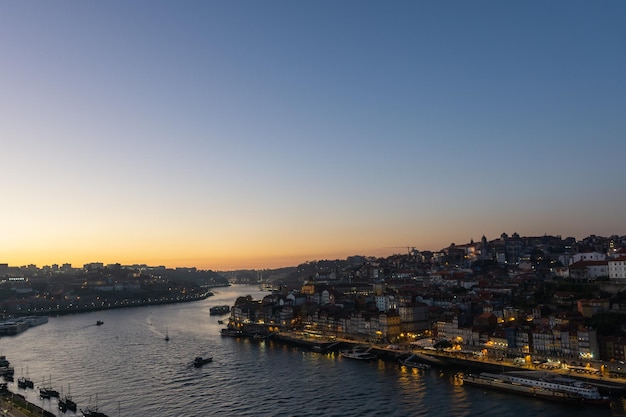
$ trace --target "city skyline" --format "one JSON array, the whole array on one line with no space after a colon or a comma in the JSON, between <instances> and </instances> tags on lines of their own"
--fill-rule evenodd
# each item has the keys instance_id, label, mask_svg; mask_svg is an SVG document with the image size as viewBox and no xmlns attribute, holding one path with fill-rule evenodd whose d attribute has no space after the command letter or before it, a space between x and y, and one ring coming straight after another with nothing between
<instances>
[{"instance_id":1,"label":"city skyline","mask_svg":"<svg viewBox=\"0 0 626 417\"><path fill-rule=\"evenodd\" d=\"M344 260L350 257L357 256L383 258L409 254L417 252L429 252L436 253L444 251L452 246L461 247L479 245L483 237L490 243L506 240L516 240L539 239L545 237L559 238L564 242L568 239L574 238L577 243L581 245L583 252L596 251L593 246L597 244L596 239L605 240L609 253L621 249L626 250L621 244L626 236L615 235L603 236L592 234L580 239L570 235L565 236L557 235L535 235L531 236L521 235L516 232L511 234L504 232L492 239L485 236L475 240L453 242L436 250L423 249L413 246L402 246L385 248L389 252L384 255L377 255L362 253L355 253L335 258L317 258L304 261L296 260L291 264L274 265L266 267L246 267L230 269L199 268L195 265L165 265L161 263L148 264L144 263L103 262L94 260L75 264L68 262L51 262L43 265L30 262L19 264L13 264L5 262L0 262L0 267L4 264L11 268L24 268L28 267L47 268L56 267L62 269L69 266L74 269L86 267L93 268L99 265L105 266L118 265L124 267L145 266L150 268L163 267L170 269L176 269L195 268L201 270L212 270L216 272L228 272L237 270L256 269L275 269L295 267L301 264L309 262ZM574 251L571 255L579 252Z\"/></svg>"},{"instance_id":2,"label":"city skyline","mask_svg":"<svg viewBox=\"0 0 626 417\"><path fill-rule=\"evenodd\" d=\"M0 4L0 47L3 52L0 136L3 140L0 218L0 261L15 265L85 264L91 262L197 267L214 270L275 268L321 259L338 259L353 255L388 256L408 247L437 251L445 246L515 233L525 236L557 235L575 237L625 235L623 216L626 204L622 173L626 125L626 5L622 2L451 2L445 3L349 1L343 2L133 2L79 3L62 1L50 3L9 2Z\"/></svg>"}]
</instances>

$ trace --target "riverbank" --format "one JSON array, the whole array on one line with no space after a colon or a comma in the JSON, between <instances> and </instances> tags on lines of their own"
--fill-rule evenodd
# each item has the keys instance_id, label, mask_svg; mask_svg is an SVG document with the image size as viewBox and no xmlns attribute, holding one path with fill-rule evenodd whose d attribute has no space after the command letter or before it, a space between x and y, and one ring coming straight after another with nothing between
<instances>
[{"instance_id":1,"label":"riverbank","mask_svg":"<svg viewBox=\"0 0 626 417\"><path fill-rule=\"evenodd\" d=\"M393 345L380 345L342 338L312 338L297 332L281 333L272 334L272 339L283 343L321 353L335 352L360 346L365 346L381 360L397 362L414 354L418 361L441 368L457 368L461 370L470 370L480 372L487 372L500 373L510 371L538 371L533 365L523 366L517 365L511 360L494 360L486 358L477 358L459 353L437 350L425 349L413 347L407 349L403 349ZM621 397L626 396L626 377L608 377L603 374L579 374L563 369L542 369L541 372L547 372L587 382L597 387L603 393Z\"/></svg>"},{"instance_id":2,"label":"riverbank","mask_svg":"<svg viewBox=\"0 0 626 417\"><path fill-rule=\"evenodd\" d=\"M54 414L34 404L27 401L22 395L13 393L9 391L5 391L0 394L0 406L1 416L6 417L36 417L40 416L49 417L55 417Z\"/></svg>"},{"instance_id":3,"label":"riverbank","mask_svg":"<svg viewBox=\"0 0 626 417\"><path fill-rule=\"evenodd\" d=\"M99 304L70 305L52 309L40 309L26 312L27 315L42 315L55 316L106 310L147 306L182 303L197 301L205 299L213 295L212 291L208 291L200 294L182 296L154 298L128 299L109 301L104 301Z\"/></svg>"}]
</instances>

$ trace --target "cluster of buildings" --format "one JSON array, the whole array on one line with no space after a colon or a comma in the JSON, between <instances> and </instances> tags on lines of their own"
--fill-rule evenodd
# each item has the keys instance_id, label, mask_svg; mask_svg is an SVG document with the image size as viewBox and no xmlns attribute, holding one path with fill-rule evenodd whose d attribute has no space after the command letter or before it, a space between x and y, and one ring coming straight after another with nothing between
<instances>
[{"instance_id":1,"label":"cluster of buildings","mask_svg":"<svg viewBox=\"0 0 626 417\"><path fill-rule=\"evenodd\" d=\"M189 301L205 298L209 293L208 288L214 286L227 285L227 280L210 271L199 271L194 268L168 269L164 267L151 267L144 265L123 266L118 264L104 265L100 263L89 263L80 268L73 268L67 264L59 268L55 265L38 268L34 265L15 267L0 263L0 318L9 318L26 315L58 314L141 305L169 303Z\"/></svg>"},{"instance_id":2,"label":"cluster of buildings","mask_svg":"<svg viewBox=\"0 0 626 417\"><path fill-rule=\"evenodd\" d=\"M276 291L260 300L242 299L232 308L230 326L238 328L262 324L269 331L296 329L311 337L339 337L374 342L401 344L445 343L455 349L474 352L491 357L517 357L526 355L581 361L589 360L626 361L626 328L622 325L610 334L597 331L592 320L600 314L626 314L626 276L623 271L626 260L626 239L622 237L601 238L594 236L580 242L553 237L526 238L502 235L499 239L458 246L452 245L438 253L422 253L409 249L407 254L358 264L331 265L327 262L313 274L308 268L305 282L300 287ZM604 276L578 273L581 262L604 262L607 266ZM609 277L609 264L613 265L614 275Z\"/></svg>"}]
</instances>

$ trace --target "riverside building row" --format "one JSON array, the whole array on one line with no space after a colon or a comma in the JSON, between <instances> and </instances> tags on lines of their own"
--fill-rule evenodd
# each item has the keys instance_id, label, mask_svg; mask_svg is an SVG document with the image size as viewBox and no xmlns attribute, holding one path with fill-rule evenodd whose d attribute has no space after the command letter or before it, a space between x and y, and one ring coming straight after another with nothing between
<instances>
[{"instance_id":1,"label":"riverside building row","mask_svg":"<svg viewBox=\"0 0 626 417\"><path fill-rule=\"evenodd\" d=\"M231 311L230 326L240 328L253 323L269 325L269 331L299 329L312 336L345 338L363 341L407 345L427 338L431 347L435 342L446 341L457 350L472 350L491 357L511 357L529 354L538 356L582 360L602 359L626 362L626 338L612 337L599 338L595 329L586 325L583 312L590 300L579 300L575 305L576 310L552 312L543 305L527 310L503 305L508 296L484 289L468 291L464 296L448 294L438 286L434 288L404 286L394 291L383 292L384 284L336 285L306 283L301 291L269 295L260 300L251 300L235 305ZM609 305L605 299L602 305Z\"/></svg>"}]
</instances>

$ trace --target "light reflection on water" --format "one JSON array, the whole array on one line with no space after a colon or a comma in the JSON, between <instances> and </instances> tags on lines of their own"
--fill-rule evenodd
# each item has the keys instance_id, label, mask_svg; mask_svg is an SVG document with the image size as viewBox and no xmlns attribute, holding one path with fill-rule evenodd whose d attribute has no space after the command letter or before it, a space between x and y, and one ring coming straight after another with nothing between
<instances>
[{"instance_id":1,"label":"light reflection on water","mask_svg":"<svg viewBox=\"0 0 626 417\"><path fill-rule=\"evenodd\" d=\"M221 317L209 316L210 306L225 304L232 305L237 296L251 294L255 300L266 294L253 287L216 288L215 297L192 303L132 308L50 318L49 323L29 330L19 336L0 338L0 354L5 354L15 368L17 377L27 373L37 385L50 378L55 389L69 391L81 407L94 405L97 397L99 409L111 416L172 416L496 416L506 415L543 416L595 416L624 415L623 406L608 410L571 408L508 394L461 386L453 370L426 372L381 361L366 363L348 360L333 354L319 354L269 341L224 338L219 335ZM39 399L33 390L26 393L28 399L56 413L54 401ZM213 362L195 369L190 362L197 355L213 355ZM163 340L166 327L171 341ZM104 326L95 326L97 320L103 320Z\"/></svg>"}]
</instances>

